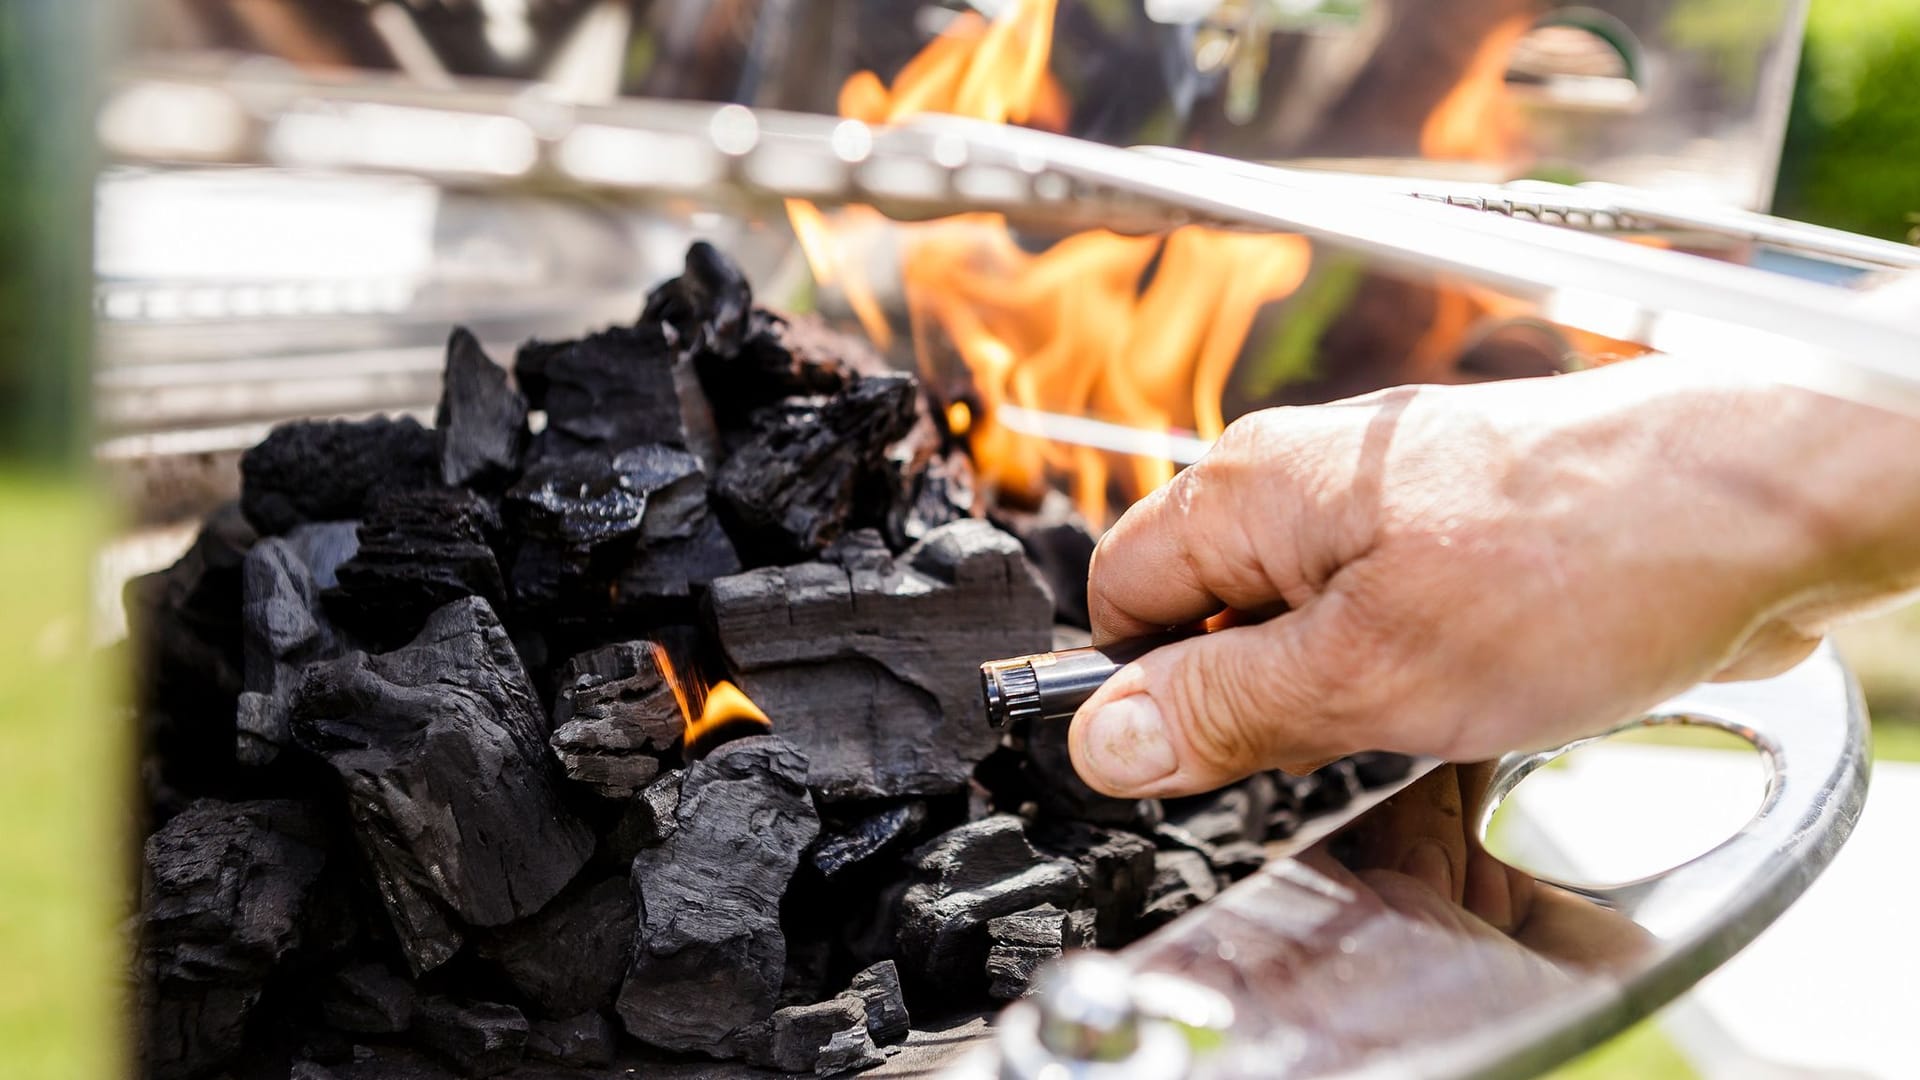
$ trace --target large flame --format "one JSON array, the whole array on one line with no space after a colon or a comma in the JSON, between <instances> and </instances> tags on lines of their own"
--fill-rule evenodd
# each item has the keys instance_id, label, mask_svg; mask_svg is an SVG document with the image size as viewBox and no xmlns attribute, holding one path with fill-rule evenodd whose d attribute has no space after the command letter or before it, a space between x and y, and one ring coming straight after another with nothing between
<instances>
[{"instance_id":1,"label":"large flame","mask_svg":"<svg viewBox=\"0 0 1920 1080\"><path fill-rule=\"evenodd\" d=\"M1516 105L1505 83L1513 51L1531 27L1531 16L1523 14L1504 21L1482 40L1461 79L1429 114L1421 130L1420 152L1426 158L1508 163L1524 150L1524 141Z\"/></svg>"},{"instance_id":2,"label":"large flame","mask_svg":"<svg viewBox=\"0 0 1920 1080\"><path fill-rule=\"evenodd\" d=\"M1059 446L1013 431L995 421L1002 405L1099 418L1149 430L1190 429L1211 438L1224 426L1220 397L1259 307L1292 292L1306 276L1310 250L1302 237L1240 235L1190 226L1165 237L1126 237L1102 231L1081 233L1037 254L1021 249L1002 215L971 213L902 230L901 272L914 343L922 368L939 387L940 358L949 347L965 365L971 400L947 404L948 430L967 440L984 477L1005 495L1037 500L1054 472L1066 475L1084 513L1095 522L1104 520L1110 483L1131 498L1166 481L1172 463ZM971 12L958 18L887 84L871 72L859 72L844 84L838 102L843 115L875 123L894 122L931 111L1060 130L1066 125L1066 98L1048 70L1056 0L1015 0L992 23ZM828 218L810 204L794 201L788 211L818 281L839 284L867 331L883 346L893 335L854 259L832 237L869 221L872 210L855 206Z\"/></svg>"}]
</instances>

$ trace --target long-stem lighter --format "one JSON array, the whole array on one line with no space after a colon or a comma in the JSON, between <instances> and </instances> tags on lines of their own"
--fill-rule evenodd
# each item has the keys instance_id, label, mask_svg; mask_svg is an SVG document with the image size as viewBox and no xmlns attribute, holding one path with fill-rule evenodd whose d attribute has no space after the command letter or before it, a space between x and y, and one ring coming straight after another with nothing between
<instances>
[{"instance_id":1,"label":"long-stem lighter","mask_svg":"<svg viewBox=\"0 0 1920 1080\"><path fill-rule=\"evenodd\" d=\"M1118 641L1110 644L1029 655L986 662L980 667L989 722L998 729L1023 719L1041 720L1070 718L1089 697L1124 665L1158 647L1193 635L1188 631Z\"/></svg>"}]
</instances>

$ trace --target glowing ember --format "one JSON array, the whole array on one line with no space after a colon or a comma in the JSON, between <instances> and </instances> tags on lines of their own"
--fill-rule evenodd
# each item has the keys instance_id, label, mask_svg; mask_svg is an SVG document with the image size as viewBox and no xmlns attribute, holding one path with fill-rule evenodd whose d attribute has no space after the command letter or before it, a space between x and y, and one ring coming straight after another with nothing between
<instances>
[{"instance_id":1,"label":"glowing ember","mask_svg":"<svg viewBox=\"0 0 1920 1080\"><path fill-rule=\"evenodd\" d=\"M949 431L957 437L964 437L972 427L972 416L971 409L965 401L955 401L948 406L946 413Z\"/></svg>"}]
</instances>

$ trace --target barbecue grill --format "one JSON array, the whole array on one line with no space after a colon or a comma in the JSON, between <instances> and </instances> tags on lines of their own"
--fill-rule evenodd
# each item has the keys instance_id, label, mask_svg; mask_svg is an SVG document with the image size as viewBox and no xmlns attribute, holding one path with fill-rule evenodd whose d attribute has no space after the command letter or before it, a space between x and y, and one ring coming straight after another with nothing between
<instances>
[{"instance_id":1,"label":"barbecue grill","mask_svg":"<svg viewBox=\"0 0 1920 1080\"><path fill-rule=\"evenodd\" d=\"M498 343L631 314L635 292L697 235L723 237L758 279L794 285L806 271L782 214L790 200L875 207L892 223L992 212L1038 236L1095 228L1149 236L1188 226L1304 236L1320 258L1351 258L1382 274L1487 290L1528 311L1501 324L1547 335L1586 334L1920 411L1919 332L1876 301L1880 288L1920 265L1914 250L1627 186L1418 178L1396 168L1357 175L1095 141L939 116L882 126L822 115L736 103L582 99L513 82L411 75L315 76L276 62L204 56L149 57L123 71L103 104L98 129L117 166L105 179L103 449L152 523L199 509L221 492L234 457L276 418L425 408L438 385L438 350L425 344L456 316ZM1548 1066L1648 1015L1749 941L1800 893L1843 843L1865 799L1867 716L1849 674L1829 649L1776 680L1696 689L1627 726L1689 722L1733 732L1756 746L1770 770L1766 797L1751 822L1705 855L1651 878L1606 887L1565 881L1565 939L1533 947L1398 908L1295 856L1317 837L1311 828L1264 870L1111 959L1071 961L991 1028L977 1023L913 1045L878 1073L942 1067L964 1076L1523 1075ZM112 215L164 205L229 221L251 198L321 211L342 193L390 212L394 234L432 224L385 281L349 270L304 280L216 267L182 282L141 272L141 251L113 248ZM1206 449L1202 435L1006 403L994 419L1022 436L1119 455L1190 462ZM1499 761L1480 827L1509 790L1568 748ZM1761 145L1779 140L1761 111L1726 123ZM1792 47L1775 43L1762 67L1791 66ZM898 305L898 287L879 274L879 302ZM1390 785L1360 796L1362 810L1392 796ZM774 88L810 83L789 65ZM1765 181L1765 168L1730 181L1738 189ZM822 290L829 312L846 299Z\"/></svg>"}]
</instances>

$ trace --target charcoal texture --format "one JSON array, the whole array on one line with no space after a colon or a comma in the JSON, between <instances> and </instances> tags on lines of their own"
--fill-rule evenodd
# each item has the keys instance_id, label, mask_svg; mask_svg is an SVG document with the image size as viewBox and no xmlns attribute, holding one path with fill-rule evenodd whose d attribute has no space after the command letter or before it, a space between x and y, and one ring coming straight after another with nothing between
<instances>
[{"instance_id":1,"label":"charcoal texture","mask_svg":"<svg viewBox=\"0 0 1920 1080\"><path fill-rule=\"evenodd\" d=\"M508 521L522 541L511 574L516 600L524 607L541 610L598 610L620 601L612 583L623 580L638 600L670 594L682 596L739 566L729 543L709 513L701 461L688 451L649 443L613 455L589 451L540 460L507 493L504 510Z\"/></svg>"},{"instance_id":2,"label":"charcoal texture","mask_svg":"<svg viewBox=\"0 0 1920 1080\"><path fill-rule=\"evenodd\" d=\"M1112 949L1130 941L1156 875L1154 843L1134 833L1076 822L1055 820L1039 822L1034 831L1034 845L1046 854L1072 859L1081 872L1085 887L1085 902L1096 911L1096 945Z\"/></svg>"},{"instance_id":3,"label":"charcoal texture","mask_svg":"<svg viewBox=\"0 0 1920 1080\"><path fill-rule=\"evenodd\" d=\"M891 959L876 963L856 974L850 983L848 993L858 996L864 1004L868 1031L876 1043L886 1045L902 1040L907 1036L911 1022L896 964Z\"/></svg>"},{"instance_id":4,"label":"charcoal texture","mask_svg":"<svg viewBox=\"0 0 1920 1080\"><path fill-rule=\"evenodd\" d=\"M553 712L554 732L549 742L570 779L585 784L607 798L625 799L649 784L660 771L662 761L680 741L686 720L661 667L657 648L645 640L604 646L572 657L560 674Z\"/></svg>"},{"instance_id":5,"label":"charcoal texture","mask_svg":"<svg viewBox=\"0 0 1920 1080\"><path fill-rule=\"evenodd\" d=\"M886 481L886 448L913 427L918 399L917 383L909 376L892 374L863 377L833 397L789 399L755 413L752 437L734 449L713 479L713 495L731 532L744 549L777 561L814 557L847 529L873 523L856 515L857 496L864 490L883 490Z\"/></svg>"},{"instance_id":6,"label":"charcoal texture","mask_svg":"<svg viewBox=\"0 0 1920 1080\"><path fill-rule=\"evenodd\" d=\"M1051 905L1044 906L990 920L987 929L991 944L987 960L988 994L999 1000L1013 1000L1028 994L1038 970L1067 951L1092 946L1094 937L1094 911L1086 909L1069 913Z\"/></svg>"},{"instance_id":7,"label":"charcoal texture","mask_svg":"<svg viewBox=\"0 0 1920 1080\"><path fill-rule=\"evenodd\" d=\"M298 421L280 425L241 457L241 507L247 518L262 534L280 534L304 522L360 519L373 497L387 489L432 486L439 476L436 434L409 417L395 419L382 416L361 421L321 420Z\"/></svg>"},{"instance_id":8,"label":"charcoal texture","mask_svg":"<svg viewBox=\"0 0 1920 1080\"><path fill-rule=\"evenodd\" d=\"M407 647L373 657L360 652L307 668L293 707L293 731L302 746L328 761L345 786L354 829L406 957L416 974L440 965L460 947L466 927L498 926L532 914L559 893L591 854L593 834L562 806L546 746L546 721L510 642L486 601L471 597L441 608Z\"/></svg>"},{"instance_id":9,"label":"charcoal texture","mask_svg":"<svg viewBox=\"0 0 1920 1080\"><path fill-rule=\"evenodd\" d=\"M435 610L464 597L478 596L497 608L504 604L507 590L491 543L502 531L498 511L491 503L467 491L454 489L407 489L386 491L374 498L359 529L357 552L337 569L338 587L328 594L329 608L344 624L369 641L396 645L412 637Z\"/></svg>"},{"instance_id":10,"label":"charcoal texture","mask_svg":"<svg viewBox=\"0 0 1920 1080\"><path fill-rule=\"evenodd\" d=\"M412 983L383 964L374 962L363 962L348 966L335 973L320 1001L321 1015L328 1025L341 1031L363 1034L393 1034L403 1032L410 1026L416 1002L416 993Z\"/></svg>"},{"instance_id":11,"label":"charcoal texture","mask_svg":"<svg viewBox=\"0 0 1920 1080\"><path fill-rule=\"evenodd\" d=\"M630 868L634 858L642 848L657 847L671 837L677 828L677 814L685 770L675 769L662 774L629 800L601 846L602 857L623 869Z\"/></svg>"},{"instance_id":12,"label":"charcoal texture","mask_svg":"<svg viewBox=\"0 0 1920 1080\"><path fill-rule=\"evenodd\" d=\"M521 1061L529 1033L529 1023L518 1010L506 1005L485 1002L465 1003L442 997L431 997L421 1001L415 1013L414 1030L421 1043L458 1069L463 1077L487 1077L512 1069Z\"/></svg>"},{"instance_id":13,"label":"charcoal texture","mask_svg":"<svg viewBox=\"0 0 1920 1080\"><path fill-rule=\"evenodd\" d=\"M1161 926L1217 895L1219 888L1213 869L1205 856L1194 850L1175 849L1156 851L1154 879L1149 889L1142 922L1149 929Z\"/></svg>"},{"instance_id":14,"label":"charcoal texture","mask_svg":"<svg viewBox=\"0 0 1920 1080\"><path fill-rule=\"evenodd\" d=\"M254 545L243 560L241 617L243 625L244 689L237 702L235 755L241 762L255 766L270 763L291 741L287 714L304 665L339 654L343 643L321 606L319 589L310 570L289 539L267 538Z\"/></svg>"},{"instance_id":15,"label":"charcoal texture","mask_svg":"<svg viewBox=\"0 0 1920 1080\"><path fill-rule=\"evenodd\" d=\"M1270 775L1260 774L1221 790L1180 800L1167 807L1167 823L1179 828L1199 842L1216 846L1245 842L1258 843L1266 839L1267 824L1277 800L1277 785Z\"/></svg>"},{"instance_id":16,"label":"charcoal texture","mask_svg":"<svg viewBox=\"0 0 1920 1080\"><path fill-rule=\"evenodd\" d=\"M779 919L780 905L801 853L818 834L818 818L806 787L807 763L803 754L779 735L734 740L689 766L682 784L674 832L662 846L641 849L633 864L633 885L640 904L632 964L618 1001L619 1014L628 1033L664 1049L727 1053L730 1039L773 1014L785 967L786 941Z\"/></svg>"},{"instance_id":17,"label":"charcoal texture","mask_svg":"<svg viewBox=\"0 0 1920 1080\"><path fill-rule=\"evenodd\" d=\"M627 967L636 921L635 896L625 875L570 888L531 917L486 934L479 944L479 953L505 978L532 1013L560 1019L611 1006Z\"/></svg>"},{"instance_id":18,"label":"charcoal texture","mask_svg":"<svg viewBox=\"0 0 1920 1080\"><path fill-rule=\"evenodd\" d=\"M720 426L725 430L749 427L752 412L788 398L838 394L859 376L888 371L886 362L862 340L835 330L816 315L781 316L757 307L749 316L747 333L736 355L708 351L697 360L698 371Z\"/></svg>"},{"instance_id":19,"label":"charcoal texture","mask_svg":"<svg viewBox=\"0 0 1920 1080\"><path fill-rule=\"evenodd\" d=\"M1044 650L1049 640L1050 601L1014 539L980 520L945 525L880 571L816 563L754 571L714 581L710 599L720 642L733 678L811 762L810 784L830 800L935 794L963 789L974 766L997 743L979 692L979 658Z\"/></svg>"},{"instance_id":20,"label":"charcoal texture","mask_svg":"<svg viewBox=\"0 0 1920 1080\"><path fill-rule=\"evenodd\" d=\"M497 489L519 473L531 438L527 425L528 401L511 386L505 369L494 363L466 327L456 327L450 335L436 422L439 476L449 486L470 486Z\"/></svg>"},{"instance_id":21,"label":"charcoal texture","mask_svg":"<svg viewBox=\"0 0 1920 1080\"><path fill-rule=\"evenodd\" d=\"M639 322L658 325L667 331L668 340L690 357L704 355L725 359L735 356L745 343L751 329L752 293L750 284L739 266L707 242L696 242L686 251L683 274L662 284L649 294Z\"/></svg>"},{"instance_id":22,"label":"charcoal texture","mask_svg":"<svg viewBox=\"0 0 1920 1080\"><path fill-rule=\"evenodd\" d=\"M139 953L143 1014L143 1056L148 1074L163 1079L201 1075L230 1059L242 1046L248 1022L277 966L300 947L314 908L316 886L328 861L323 828L308 807L289 801L221 802L201 799L176 816L145 842Z\"/></svg>"},{"instance_id":23,"label":"charcoal texture","mask_svg":"<svg viewBox=\"0 0 1920 1080\"><path fill-rule=\"evenodd\" d=\"M832 828L812 851L811 862L822 877L830 880L855 867L866 864L881 856L902 850L918 837L931 816L927 804L920 800L912 800L855 817Z\"/></svg>"},{"instance_id":24,"label":"charcoal texture","mask_svg":"<svg viewBox=\"0 0 1920 1080\"><path fill-rule=\"evenodd\" d=\"M600 1012L587 1012L564 1019L530 1021L525 1051L529 1059L582 1068L607 1066L612 1064L617 1048L617 1033L611 1020Z\"/></svg>"},{"instance_id":25,"label":"charcoal texture","mask_svg":"<svg viewBox=\"0 0 1920 1080\"><path fill-rule=\"evenodd\" d=\"M700 442L699 431L711 422L700 417L707 407L694 390L682 404L692 380L676 378L676 351L661 323L644 323L635 326L611 328L576 340L552 343L530 342L518 349L515 367L516 379L533 406L546 412L547 426L537 439L537 457L562 456L581 451L615 452L650 442L691 449Z\"/></svg>"},{"instance_id":26,"label":"charcoal texture","mask_svg":"<svg viewBox=\"0 0 1920 1080\"><path fill-rule=\"evenodd\" d=\"M787 1073L817 1073L826 1076L883 1061L869 1034L863 1001L856 997L844 996L813 1004L783 1008L773 1013L764 1063Z\"/></svg>"},{"instance_id":27,"label":"charcoal texture","mask_svg":"<svg viewBox=\"0 0 1920 1080\"><path fill-rule=\"evenodd\" d=\"M995 815L946 832L913 854L910 884L901 898L896 944L903 968L929 987L951 995L982 986L988 948L987 923L991 919L1047 904L1071 908L1084 892L1084 878L1072 861L1041 856L1028 842L1019 819L1011 815Z\"/></svg>"}]
</instances>

